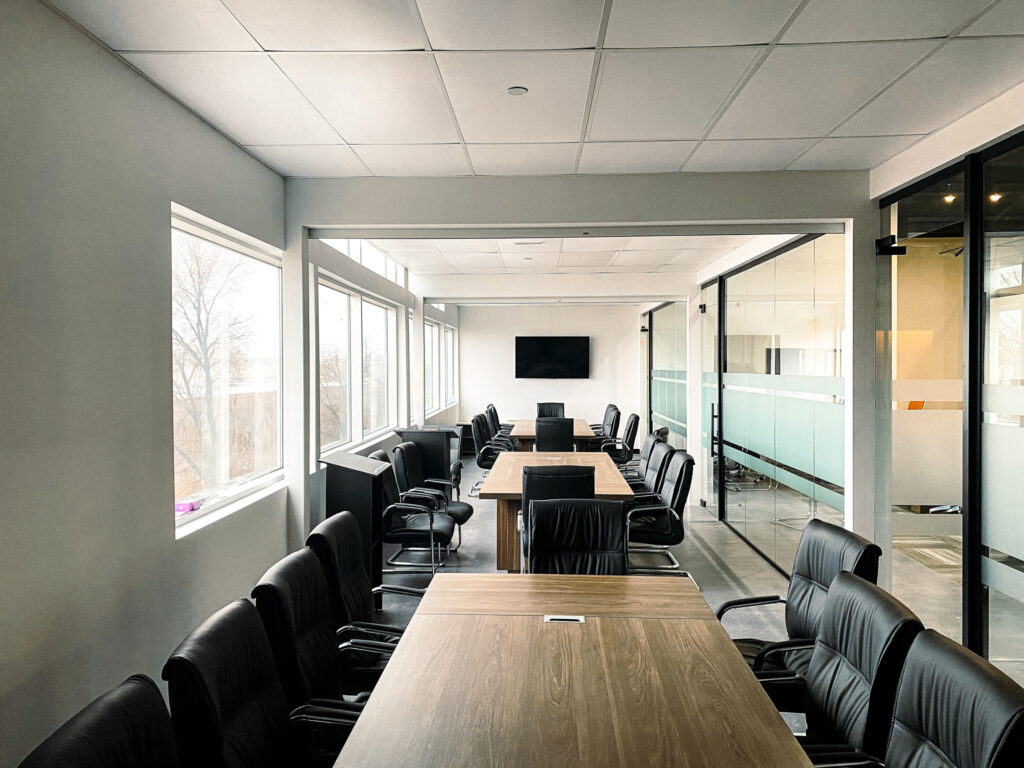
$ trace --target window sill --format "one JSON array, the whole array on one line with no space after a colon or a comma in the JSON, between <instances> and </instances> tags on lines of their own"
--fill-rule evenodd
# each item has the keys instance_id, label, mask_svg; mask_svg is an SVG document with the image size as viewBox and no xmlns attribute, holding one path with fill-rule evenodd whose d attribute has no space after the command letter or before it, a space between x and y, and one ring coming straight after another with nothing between
<instances>
[{"instance_id":1,"label":"window sill","mask_svg":"<svg viewBox=\"0 0 1024 768\"><path fill-rule=\"evenodd\" d=\"M273 495L286 488L282 471L278 471L261 478L241 490L238 495L229 498L207 509L195 517L189 516L176 519L175 539L179 540Z\"/></svg>"}]
</instances>

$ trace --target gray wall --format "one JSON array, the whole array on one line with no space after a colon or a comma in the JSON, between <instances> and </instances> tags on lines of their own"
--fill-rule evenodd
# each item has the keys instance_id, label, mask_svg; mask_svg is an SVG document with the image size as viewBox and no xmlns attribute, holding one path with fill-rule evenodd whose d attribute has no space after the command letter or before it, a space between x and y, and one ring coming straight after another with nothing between
<instances>
[{"instance_id":1,"label":"gray wall","mask_svg":"<svg viewBox=\"0 0 1024 768\"><path fill-rule=\"evenodd\" d=\"M38 741L91 698L138 670L158 678L164 658L196 623L229 600L246 593L265 568L285 553L285 490L176 542L173 519L170 316L170 204L172 200L281 248L283 244L283 181L43 6L31 0L0 0L0 412L0 564L0 766L14 765Z\"/></svg>"}]
</instances>

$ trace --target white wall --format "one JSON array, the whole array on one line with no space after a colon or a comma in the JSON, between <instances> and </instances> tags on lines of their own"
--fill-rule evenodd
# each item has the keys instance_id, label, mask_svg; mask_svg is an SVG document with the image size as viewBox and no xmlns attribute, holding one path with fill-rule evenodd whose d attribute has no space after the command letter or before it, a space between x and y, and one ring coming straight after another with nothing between
<instances>
[{"instance_id":1,"label":"white wall","mask_svg":"<svg viewBox=\"0 0 1024 768\"><path fill-rule=\"evenodd\" d=\"M283 248L283 181L43 6L31 0L2 0L0 31L0 396L0 564L0 766L12 766L52 729L95 696L138 670L157 678L168 653L205 615L248 590L265 568L285 553L283 491L176 542L173 518L170 301L170 206L171 200Z\"/></svg>"},{"instance_id":2,"label":"white wall","mask_svg":"<svg viewBox=\"0 0 1024 768\"><path fill-rule=\"evenodd\" d=\"M635 305L533 305L529 306L465 306L460 308L460 335L461 379L460 420L467 421L493 402L503 420L535 417L537 401L565 402L566 416L596 422L600 420L609 401L617 404L625 419L631 412L639 412L642 402L639 386L642 374L639 351L640 307ZM590 379L516 379L514 371L516 335L578 335L591 337Z\"/></svg>"}]
</instances>

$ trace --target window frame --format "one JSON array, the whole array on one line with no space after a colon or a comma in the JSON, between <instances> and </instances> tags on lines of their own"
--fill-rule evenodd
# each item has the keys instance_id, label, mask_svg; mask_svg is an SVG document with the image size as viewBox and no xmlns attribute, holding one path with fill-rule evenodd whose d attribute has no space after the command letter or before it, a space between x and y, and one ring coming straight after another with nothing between
<instances>
[{"instance_id":1,"label":"window frame","mask_svg":"<svg viewBox=\"0 0 1024 768\"><path fill-rule=\"evenodd\" d=\"M443 341L443 323L425 318L423 323L424 329L423 357L424 361L424 406L425 416L432 416L445 409L443 391L440 385L443 381L440 364L442 360L441 345ZM433 374L432 390L437 399L433 403L427 402L426 386L427 380L427 337L432 331L436 334L431 363Z\"/></svg>"}]
</instances>

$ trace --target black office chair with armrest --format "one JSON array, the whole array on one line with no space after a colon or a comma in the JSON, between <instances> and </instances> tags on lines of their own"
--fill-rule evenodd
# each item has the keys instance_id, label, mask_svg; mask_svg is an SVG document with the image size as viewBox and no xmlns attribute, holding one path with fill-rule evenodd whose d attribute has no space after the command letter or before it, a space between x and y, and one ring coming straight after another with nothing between
<instances>
[{"instance_id":1,"label":"black office chair with armrest","mask_svg":"<svg viewBox=\"0 0 1024 768\"><path fill-rule=\"evenodd\" d=\"M624 466L620 467L620 471L627 480L641 480L645 474L651 451L654 445L660 442L664 442L663 438L657 433L651 433L646 437L641 446L638 456L627 462Z\"/></svg>"},{"instance_id":2,"label":"black office chair with armrest","mask_svg":"<svg viewBox=\"0 0 1024 768\"><path fill-rule=\"evenodd\" d=\"M502 423L498 415L496 408L493 404L488 404L485 409L485 413L491 432L503 437L507 437L515 425Z\"/></svg>"},{"instance_id":3,"label":"black office chair with armrest","mask_svg":"<svg viewBox=\"0 0 1024 768\"><path fill-rule=\"evenodd\" d=\"M643 498L655 496L659 494L667 463L675 449L666 443L659 441L652 446L643 475L638 478L627 477L626 480L636 495L636 503L644 503Z\"/></svg>"},{"instance_id":4,"label":"black office chair with armrest","mask_svg":"<svg viewBox=\"0 0 1024 768\"><path fill-rule=\"evenodd\" d=\"M574 423L572 419L551 417L537 418L535 423L536 429L535 450L539 452L573 452L575 447L574 434Z\"/></svg>"},{"instance_id":5,"label":"black office chair with armrest","mask_svg":"<svg viewBox=\"0 0 1024 768\"><path fill-rule=\"evenodd\" d=\"M174 733L170 716L159 689L150 678L140 674L131 676L117 687L101 695L62 725L20 763L19 768L175 768L179 765L176 754Z\"/></svg>"},{"instance_id":6,"label":"black office chair with armrest","mask_svg":"<svg viewBox=\"0 0 1024 768\"><path fill-rule=\"evenodd\" d=\"M486 440L506 450L515 450L517 447L517 441L513 439L510 435L502 433L500 429L493 427L490 417L486 414L481 414L483 417L483 433Z\"/></svg>"},{"instance_id":7,"label":"black office chair with armrest","mask_svg":"<svg viewBox=\"0 0 1024 768\"><path fill-rule=\"evenodd\" d=\"M439 491L426 492L418 489L400 493L394 469L383 449L369 453L368 457L388 464L392 468L382 476L382 494L385 507L382 518L382 539L384 543L400 545L400 549L385 562L390 565L403 567L384 571L402 573L435 573L436 569L447 564L450 554L451 542L454 538L456 523L450 516L442 512ZM423 568L424 563L400 560L407 552L430 552L430 570ZM445 550L444 558L439 557L442 546Z\"/></svg>"},{"instance_id":8,"label":"black office chair with armrest","mask_svg":"<svg viewBox=\"0 0 1024 768\"><path fill-rule=\"evenodd\" d=\"M612 438L601 441L599 446L601 451L608 453L617 466L621 467L633 460L634 446L639 424L639 418L637 414L630 414L626 421L622 438Z\"/></svg>"},{"instance_id":9,"label":"black office chair with armrest","mask_svg":"<svg viewBox=\"0 0 1024 768\"><path fill-rule=\"evenodd\" d=\"M537 418L553 417L558 418L564 418L564 403L558 402L541 402L537 404Z\"/></svg>"},{"instance_id":10,"label":"black office chair with armrest","mask_svg":"<svg viewBox=\"0 0 1024 768\"><path fill-rule=\"evenodd\" d=\"M673 570L680 568L678 561L668 548L682 542L685 535L683 516L693 476L694 459L684 450L675 450L669 457L656 500L652 505L650 496L642 496L639 505L629 511L629 537L632 552L664 555L669 560L667 565L653 567L658 569ZM633 548L634 541L642 546Z\"/></svg>"},{"instance_id":11,"label":"black office chair with armrest","mask_svg":"<svg viewBox=\"0 0 1024 768\"><path fill-rule=\"evenodd\" d=\"M908 654L900 680L884 763L885 768L923 768L928 765L943 768L1013 768L1020 766L1024 752L1024 689L987 661L933 630L927 628L915 638ZM876 761L854 760L834 765L861 768L878 768L884 764Z\"/></svg>"},{"instance_id":12,"label":"black office chair with armrest","mask_svg":"<svg viewBox=\"0 0 1024 768\"><path fill-rule=\"evenodd\" d=\"M472 516L474 511L472 505L459 501L452 501L447 490L452 487L452 483L442 479L426 477L419 446L411 442L404 442L393 448L394 461L393 466L400 494L434 494L439 504L439 510L454 520L458 529L458 545L451 548L456 552L462 541L461 528Z\"/></svg>"},{"instance_id":13,"label":"black office chair with armrest","mask_svg":"<svg viewBox=\"0 0 1024 768\"><path fill-rule=\"evenodd\" d=\"M812 762L818 765L829 765L859 757L880 758L885 752L892 720L898 684L911 643L923 628L915 615L904 605L882 589L849 572L842 572L834 580L829 590L816 639L804 646L813 650L805 675L784 671L760 681L780 711L805 712L808 732L800 740Z\"/></svg>"},{"instance_id":14,"label":"black office chair with armrest","mask_svg":"<svg viewBox=\"0 0 1024 768\"><path fill-rule=\"evenodd\" d=\"M741 598L723 603L716 614L720 620L728 611L741 608L785 603L785 625L788 640L778 643L752 638L737 638L734 642L754 671L789 669L799 674L805 673L811 656L809 650L789 646L803 646L812 641L817 634L830 586L840 571L849 571L872 583L876 582L881 549L866 539L839 526L820 520L811 520L806 526L798 544L786 599L775 595Z\"/></svg>"},{"instance_id":15,"label":"black office chair with armrest","mask_svg":"<svg viewBox=\"0 0 1024 768\"><path fill-rule=\"evenodd\" d=\"M600 441L611 439L616 439L621 415L618 407L612 406L612 408L598 429L593 429L596 438Z\"/></svg>"},{"instance_id":16,"label":"black office chair with armrest","mask_svg":"<svg viewBox=\"0 0 1024 768\"><path fill-rule=\"evenodd\" d=\"M279 768L286 765L316 768L331 766L358 716L358 707L339 708L305 705L290 711L270 645L256 607L246 599L236 600L207 619L177 647L163 667L162 676L168 683L170 706L181 766L200 768Z\"/></svg>"},{"instance_id":17,"label":"black office chair with armrest","mask_svg":"<svg viewBox=\"0 0 1024 768\"><path fill-rule=\"evenodd\" d=\"M618 410L616 405L610 402L606 407L601 422L589 424L589 427L596 433L603 428L604 424L608 421L613 411Z\"/></svg>"},{"instance_id":18,"label":"black office chair with armrest","mask_svg":"<svg viewBox=\"0 0 1024 768\"><path fill-rule=\"evenodd\" d=\"M595 466L556 465L554 466L524 466L523 471L522 492L520 512L519 528L522 534L527 528L531 505L536 501L562 498L591 499L595 498ZM528 562L528 538L521 534L521 547L523 561Z\"/></svg>"},{"instance_id":19,"label":"black office chair with armrest","mask_svg":"<svg viewBox=\"0 0 1024 768\"><path fill-rule=\"evenodd\" d=\"M546 574L621 575L628 573L625 514L622 501L559 498L533 501L524 536L527 541L529 573Z\"/></svg>"},{"instance_id":20,"label":"black office chair with armrest","mask_svg":"<svg viewBox=\"0 0 1024 768\"><path fill-rule=\"evenodd\" d=\"M471 419L471 426L475 455L475 460L478 467L484 471L484 478L488 473L489 469L493 466L499 454L511 449L506 446L493 443L487 439L486 420L483 414L478 414ZM483 480L477 480L468 494L472 497L477 496Z\"/></svg>"}]
</instances>

